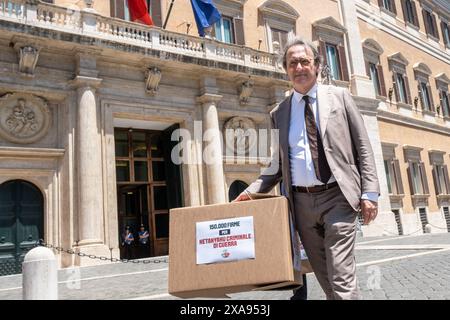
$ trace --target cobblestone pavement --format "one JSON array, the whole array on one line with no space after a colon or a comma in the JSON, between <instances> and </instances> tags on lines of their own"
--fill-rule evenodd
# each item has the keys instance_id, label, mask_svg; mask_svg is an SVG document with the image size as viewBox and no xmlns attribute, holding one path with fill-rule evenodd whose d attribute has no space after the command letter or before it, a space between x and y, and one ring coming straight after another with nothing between
<instances>
[{"instance_id":1,"label":"cobblestone pavement","mask_svg":"<svg viewBox=\"0 0 450 320\"><path fill-rule=\"evenodd\" d=\"M409 236L374 238L358 238L356 249L357 272L360 289L364 299L374 300L387 299L450 299L450 233ZM115 263L107 265L59 270L59 299L179 299L167 294L168 268L168 263L132 264ZM21 299L22 295L22 275L0 277L0 300ZM230 295L233 300L250 299L285 300L290 297L292 291L272 291L268 292L247 292ZM313 274L307 274L308 298L313 300L326 298L325 297Z\"/></svg>"}]
</instances>

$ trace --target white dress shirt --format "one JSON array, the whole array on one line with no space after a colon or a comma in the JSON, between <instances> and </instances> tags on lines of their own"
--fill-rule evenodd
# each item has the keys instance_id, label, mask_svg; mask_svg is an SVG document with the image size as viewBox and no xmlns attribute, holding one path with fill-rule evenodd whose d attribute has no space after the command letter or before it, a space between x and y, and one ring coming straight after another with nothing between
<instances>
[{"instance_id":1,"label":"white dress shirt","mask_svg":"<svg viewBox=\"0 0 450 320\"><path fill-rule=\"evenodd\" d=\"M289 140L289 155L292 185L299 186L309 187L317 185L323 185L324 183L317 179L315 172L309 145L305 123L305 101L302 99L304 95L294 90L291 105L291 112L288 142ZM316 120L316 124L320 133L320 125L318 120L320 116L320 109L317 108L317 85L316 83L307 94ZM374 192L363 193L361 199L367 199L376 202L378 199L378 194ZM328 183L336 182L336 180L332 173Z\"/></svg>"}]
</instances>

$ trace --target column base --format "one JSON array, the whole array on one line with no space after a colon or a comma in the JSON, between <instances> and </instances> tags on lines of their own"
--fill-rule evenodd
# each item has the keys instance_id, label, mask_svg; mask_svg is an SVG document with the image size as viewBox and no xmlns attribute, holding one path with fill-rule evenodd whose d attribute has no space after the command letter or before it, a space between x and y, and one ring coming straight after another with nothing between
<instances>
[{"instance_id":1,"label":"column base","mask_svg":"<svg viewBox=\"0 0 450 320\"><path fill-rule=\"evenodd\" d=\"M390 211L385 211L383 212L379 212L376 219L368 225L362 225L361 227L362 237L388 236L394 236L398 235L398 230L394 214Z\"/></svg>"},{"instance_id":2,"label":"column base","mask_svg":"<svg viewBox=\"0 0 450 320\"><path fill-rule=\"evenodd\" d=\"M92 245L85 245L74 247L75 254L74 263L75 266L88 266L106 264L111 263L111 254L113 258L119 258L120 254L118 248L111 250L106 245L102 244L94 244ZM109 260L102 260L98 258L104 257ZM86 256L80 256L76 254L82 253Z\"/></svg>"}]
</instances>

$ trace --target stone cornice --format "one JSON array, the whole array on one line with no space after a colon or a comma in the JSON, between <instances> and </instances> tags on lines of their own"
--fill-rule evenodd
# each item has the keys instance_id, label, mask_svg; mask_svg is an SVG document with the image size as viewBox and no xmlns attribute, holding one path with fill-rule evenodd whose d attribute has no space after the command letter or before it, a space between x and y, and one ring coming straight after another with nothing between
<instances>
[{"instance_id":1,"label":"stone cornice","mask_svg":"<svg viewBox=\"0 0 450 320\"><path fill-rule=\"evenodd\" d=\"M426 130L446 135L450 136L450 128L438 124L432 123L406 116L400 114L378 109L377 117L382 120L385 120L398 123L399 124L416 128L422 130Z\"/></svg>"},{"instance_id":2,"label":"stone cornice","mask_svg":"<svg viewBox=\"0 0 450 320\"><path fill-rule=\"evenodd\" d=\"M27 148L19 147L21 148L11 147L0 147L0 157L28 158L58 158L64 156L65 150L63 149L37 148Z\"/></svg>"},{"instance_id":3,"label":"stone cornice","mask_svg":"<svg viewBox=\"0 0 450 320\"><path fill-rule=\"evenodd\" d=\"M69 83L71 87L76 88L90 87L94 89L96 89L101 85L102 79L88 77L82 76L77 76Z\"/></svg>"}]
</instances>

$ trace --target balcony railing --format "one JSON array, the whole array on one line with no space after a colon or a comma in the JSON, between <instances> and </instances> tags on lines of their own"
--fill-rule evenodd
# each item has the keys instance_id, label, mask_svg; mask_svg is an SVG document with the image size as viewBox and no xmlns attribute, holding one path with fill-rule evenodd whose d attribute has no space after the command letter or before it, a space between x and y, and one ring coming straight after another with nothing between
<instances>
[{"instance_id":1,"label":"balcony railing","mask_svg":"<svg viewBox=\"0 0 450 320\"><path fill-rule=\"evenodd\" d=\"M169 31L156 27L151 27L114 18L102 16L91 9L80 10L74 7L67 8L33 0L0 0L0 20L11 21L37 27L93 37L101 39L123 43L205 59L235 64L247 67L269 71L282 72L282 65L274 54L259 51L246 47L223 43L215 40L187 35Z\"/></svg>"}]
</instances>

